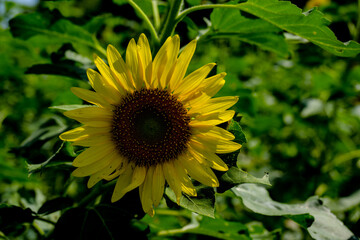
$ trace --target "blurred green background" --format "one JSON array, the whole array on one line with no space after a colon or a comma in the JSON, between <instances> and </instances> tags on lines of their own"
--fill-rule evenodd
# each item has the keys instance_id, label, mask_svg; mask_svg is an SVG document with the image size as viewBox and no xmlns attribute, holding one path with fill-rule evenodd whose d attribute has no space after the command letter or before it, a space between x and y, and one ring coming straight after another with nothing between
<instances>
[{"instance_id":1,"label":"blurred green background","mask_svg":"<svg viewBox=\"0 0 360 240\"><path fill-rule=\"evenodd\" d=\"M209 62L217 62L217 72L227 71L226 84L218 95L239 95L239 101L235 107L248 141L243 147L238 158L238 167L258 177L269 171L272 185L268 189L273 199L285 203L302 202L314 194L328 200L328 205L355 235L360 235L360 72L359 57L351 58L337 57L310 43L289 43L291 54L286 58L235 39L204 39L199 42L188 73ZM29 13L41 13L50 22L62 18L81 27L94 36L103 48L112 43L123 54L131 37L136 39L143 31L151 40L148 30L131 6L120 0L108 1L35 1L8 1L0 0L0 9L0 201L37 209L46 199L82 190L69 188L64 182L68 178L71 167L67 164L59 164L59 168L49 168L28 176L28 164L41 164L59 150L55 157L58 163L71 161L76 154L68 154L74 149L57 139L60 133L75 126L75 122L65 118L61 113L48 107L83 103L71 93L70 88L76 86L90 88L84 73L87 67L94 67L91 55L99 50L60 38L42 35L14 37L9 28L9 21L18 14ZM280 229L292 239L307 239L307 234L283 219L266 217L246 212L238 201L226 194L219 196L217 211L224 219L239 220L245 224L254 221L262 222L268 231ZM340 41L356 40L357 1L333 0L320 5L320 9L332 22L330 26ZM176 30L183 46L197 35L197 30L207 27L204 18L210 19L211 9L192 14L177 26ZM302 9L307 10L306 1L291 1ZM186 6L208 1L186 0ZM160 14L164 11L166 4L159 1ZM40 24L43 19L36 19Z\"/></svg>"}]
</instances>

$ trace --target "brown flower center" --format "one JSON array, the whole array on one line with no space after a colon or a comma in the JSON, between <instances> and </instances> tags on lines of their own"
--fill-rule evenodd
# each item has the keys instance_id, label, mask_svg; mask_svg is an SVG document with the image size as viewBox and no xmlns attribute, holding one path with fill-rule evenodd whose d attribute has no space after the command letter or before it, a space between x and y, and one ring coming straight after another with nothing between
<instances>
[{"instance_id":1,"label":"brown flower center","mask_svg":"<svg viewBox=\"0 0 360 240\"><path fill-rule=\"evenodd\" d=\"M124 97L119 105L115 106L112 125L112 140L115 143L120 154L138 166L152 166L176 159L185 149L191 134L189 125L190 119L182 103L180 102L166 90L154 89L142 89Z\"/></svg>"}]
</instances>

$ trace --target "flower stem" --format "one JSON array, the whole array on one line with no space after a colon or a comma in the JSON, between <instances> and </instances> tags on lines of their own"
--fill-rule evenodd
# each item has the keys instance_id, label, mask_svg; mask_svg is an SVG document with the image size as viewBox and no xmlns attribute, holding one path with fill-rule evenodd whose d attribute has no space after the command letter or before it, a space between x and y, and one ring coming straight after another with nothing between
<instances>
[{"instance_id":1,"label":"flower stem","mask_svg":"<svg viewBox=\"0 0 360 240\"><path fill-rule=\"evenodd\" d=\"M158 0L152 0L152 4L154 23L155 28L157 31L160 27L160 17L158 7Z\"/></svg>"},{"instance_id":2,"label":"flower stem","mask_svg":"<svg viewBox=\"0 0 360 240\"><path fill-rule=\"evenodd\" d=\"M176 21L176 19L180 10L181 4L182 4L182 0L173 0L170 4L170 9L168 13L167 17L163 30L161 34L160 41L160 45L162 45L165 41L173 32L177 24Z\"/></svg>"},{"instance_id":3,"label":"flower stem","mask_svg":"<svg viewBox=\"0 0 360 240\"><path fill-rule=\"evenodd\" d=\"M358 0L358 8L357 13L358 15L356 26L355 39L353 40L358 41L360 40L360 0Z\"/></svg>"},{"instance_id":4,"label":"flower stem","mask_svg":"<svg viewBox=\"0 0 360 240\"><path fill-rule=\"evenodd\" d=\"M227 8L238 9L238 5L240 4L233 5L229 4L206 4L202 5L199 5L188 8L180 12L175 20L175 24L177 24L181 21L189 14L196 11L209 9L220 8Z\"/></svg>"},{"instance_id":5,"label":"flower stem","mask_svg":"<svg viewBox=\"0 0 360 240\"><path fill-rule=\"evenodd\" d=\"M157 33L152 23L148 17L142 9L132 0L128 0L128 3L137 11L138 11L142 18L148 26L151 34L153 38L153 40L157 43L159 42L159 38Z\"/></svg>"}]
</instances>

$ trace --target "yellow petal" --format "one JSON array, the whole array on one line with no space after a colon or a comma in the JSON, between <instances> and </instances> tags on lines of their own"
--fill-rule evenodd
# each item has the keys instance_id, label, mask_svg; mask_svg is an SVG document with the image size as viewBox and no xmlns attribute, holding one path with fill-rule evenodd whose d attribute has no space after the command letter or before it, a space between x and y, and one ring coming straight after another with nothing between
<instances>
[{"instance_id":1,"label":"yellow petal","mask_svg":"<svg viewBox=\"0 0 360 240\"><path fill-rule=\"evenodd\" d=\"M210 137L222 139L227 140L234 140L235 138L235 136L233 134L226 130L222 128L215 126L197 126L199 127L194 127L193 126L192 131L194 135L198 134L202 134L206 135Z\"/></svg>"},{"instance_id":2,"label":"yellow petal","mask_svg":"<svg viewBox=\"0 0 360 240\"><path fill-rule=\"evenodd\" d=\"M203 114L196 116L196 118L191 120L190 124L189 125L194 128L196 127L203 126L211 126L220 124L228 121L234 117L235 111L231 110L226 110L228 111L220 112L216 112L208 114Z\"/></svg>"},{"instance_id":3,"label":"yellow petal","mask_svg":"<svg viewBox=\"0 0 360 240\"><path fill-rule=\"evenodd\" d=\"M82 167L77 168L76 170L72 172L72 175L76 177L82 177L89 176L97 172L106 167L110 163L113 158L113 155L114 153L110 154L108 154L99 159L94 160L96 161L91 160L93 163L90 164Z\"/></svg>"},{"instance_id":4,"label":"yellow petal","mask_svg":"<svg viewBox=\"0 0 360 240\"><path fill-rule=\"evenodd\" d=\"M153 177L152 191L154 192L152 194L154 206L157 207L159 204L163 196L164 191L165 181L162 165L158 164L157 164L154 170Z\"/></svg>"},{"instance_id":5,"label":"yellow petal","mask_svg":"<svg viewBox=\"0 0 360 240\"><path fill-rule=\"evenodd\" d=\"M89 119L91 120L82 121L81 123L83 123L87 126L85 127L103 128L108 128L112 127L112 121L105 120L107 121L101 120L93 120Z\"/></svg>"},{"instance_id":6,"label":"yellow petal","mask_svg":"<svg viewBox=\"0 0 360 240\"><path fill-rule=\"evenodd\" d=\"M139 56L138 56L141 60L142 65L143 63L143 68L145 72L145 82L147 85L147 87L152 86L152 57L150 47L148 40L145 35L146 34L141 34L139 38L137 46L138 48L138 52Z\"/></svg>"},{"instance_id":7,"label":"yellow petal","mask_svg":"<svg viewBox=\"0 0 360 240\"><path fill-rule=\"evenodd\" d=\"M64 115L68 117L76 120L82 123L85 123L91 121L97 120L110 121L111 123L113 113L109 110L103 108L97 107L83 107L85 108L81 108L68 111L64 112Z\"/></svg>"},{"instance_id":8,"label":"yellow petal","mask_svg":"<svg viewBox=\"0 0 360 240\"><path fill-rule=\"evenodd\" d=\"M203 113L220 112L225 110L229 108L235 104L238 100L238 97L228 96L224 97L222 97L214 98L210 99L207 103L201 106L191 106L193 107L189 110L189 114L198 113Z\"/></svg>"},{"instance_id":9,"label":"yellow petal","mask_svg":"<svg viewBox=\"0 0 360 240\"><path fill-rule=\"evenodd\" d=\"M205 159L207 164L208 165L212 168L221 171L226 171L228 170L228 166L223 162L221 158L214 153L213 152L205 151L207 150L203 148L199 148L198 145L195 145L190 143L189 150L192 149L193 152L196 152L197 155L201 156L201 158Z\"/></svg>"},{"instance_id":10,"label":"yellow petal","mask_svg":"<svg viewBox=\"0 0 360 240\"><path fill-rule=\"evenodd\" d=\"M126 93L123 86L121 85L119 81L116 80L113 76L113 74L109 67L99 56L95 55L95 59L94 60L95 64L103 78L106 85L108 85L117 90L121 95L125 95Z\"/></svg>"},{"instance_id":11,"label":"yellow petal","mask_svg":"<svg viewBox=\"0 0 360 240\"><path fill-rule=\"evenodd\" d=\"M197 195L196 191L191 181L184 168L179 161L175 161L174 164L178 178L178 182L179 180L181 184L181 188L183 192L190 196L197 196Z\"/></svg>"},{"instance_id":12,"label":"yellow petal","mask_svg":"<svg viewBox=\"0 0 360 240\"><path fill-rule=\"evenodd\" d=\"M216 64L214 63L210 63L193 72L183 79L180 83L176 89L174 89L174 94L177 94L186 95L190 93L198 90L198 88L204 80L211 70Z\"/></svg>"},{"instance_id":13,"label":"yellow petal","mask_svg":"<svg viewBox=\"0 0 360 240\"><path fill-rule=\"evenodd\" d=\"M108 165L101 170L90 176L87 186L89 188L93 187L96 183L103 179L104 177L109 175L110 174L121 165L122 161L116 154L112 154L112 159Z\"/></svg>"},{"instance_id":14,"label":"yellow petal","mask_svg":"<svg viewBox=\"0 0 360 240\"><path fill-rule=\"evenodd\" d=\"M105 135L110 132L110 128L98 128L83 126L68 131L63 133L60 135L60 139L66 141L76 141L88 138L92 136L100 135L105 134Z\"/></svg>"},{"instance_id":15,"label":"yellow petal","mask_svg":"<svg viewBox=\"0 0 360 240\"><path fill-rule=\"evenodd\" d=\"M154 59L153 65L154 67L153 72L153 76L157 78L153 80L153 87L158 87L165 88L169 83L173 70L176 59L179 52L180 44L180 40L178 34L173 37L168 37L167 39L158 52Z\"/></svg>"},{"instance_id":16,"label":"yellow petal","mask_svg":"<svg viewBox=\"0 0 360 240\"><path fill-rule=\"evenodd\" d=\"M182 191L180 182L179 182L177 178L177 174L172 161L169 162L165 162L163 165L163 170L165 178L167 182L176 195L177 203L180 204L181 191Z\"/></svg>"},{"instance_id":17,"label":"yellow petal","mask_svg":"<svg viewBox=\"0 0 360 240\"><path fill-rule=\"evenodd\" d=\"M117 80L121 82L122 85L126 91L130 92L134 90L134 84L130 71L126 65L123 59L120 54L116 49L116 48L111 45L108 45L107 51L107 55L110 67L110 68L117 78Z\"/></svg>"},{"instance_id":18,"label":"yellow petal","mask_svg":"<svg viewBox=\"0 0 360 240\"><path fill-rule=\"evenodd\" d=\"M146 175L144 182L139 188L140 198L142 205L143 210L151 216L155 215L154 214L152 192L153 175L154 171L154 167L150 167L147 172Z\"/></svg>"},{"instance_id":19,"label":"yellow petal","mask_svg":"<svg viewBox=\"0 0 360 240\"><path fill-rule=\"evenodd\" d=\"M112 108L110 104L99 94L93 91L76 87L72 87L71 90L76 96L90 103L97 105L97 106L111 109Z\"/></svg>"},{"instance_id":20,"label":"yellow petal","mask_svg":"<svg viewBox=\"0 0 360 240\"><path fill-rule=\"evenodd\" d=\"M140 89L142 87L142 83L140 79L138 77L138 67L139 63L138 56L137 47L136 43L134 39L131 39L128 45L126 52L126 64L127 66L130 70L136 89Z\"/></svg>"},{"instance_id":21,"label":"yellow petal","mask_svg":"<svg viewBox=\"0 0 360 240\"><path fill-rule=\"evenodd\" d=\"M120 199L128 192L132 190L141 185L144 181L146 174L146 169L147 168L143 167L136 166L132 172L132 175L130 179L126 172L133 166L127 168L129 169L122 174L125 175L125 179L122 179L122 175L119 176L118 180L113 193L111 201L114 202ZM125 180L125 186L124 183L119 182L121 180Z\"/></svg>"},{"instance_id":22,"label":"yellow petal","mask_svg":"<svg viewBox=\"0 0 360 240\"><path fill-rule=\"evenodd\" d=\"M225 80L223 79L226 75L226 73L224 72L222 73L221 73L205 79L200 87L201 87L202 91L208 95L208 96L212 97L224 86L225 82Z\"/></svg>"},{"instance_id":23,"label":"yellow petal","mask_svg":"<svg viewBox=\"0 0 360 240\"><path fill-rule=\"evenodd\" d=\"M85 133L85 128L82 126L68 131L63 133L59 136L61 140L66 141L74 141L83 139L88 137L89 135Z\"/></svg>"},{"instance_id":24,"label":"yellow petal","mask_svg":"<svg viewBox=\"0 0 360 240\"><path fill-rule=\"evenodd\" d=\"M105 144L111 141L111 139L110 135L96 135L98 136L94 136L79 140L75 141L74 142L72 145L77 146L82 146L86 147L97 146Z\"/></svg>"},{"instance_id":25,"label":"yellow petal","mask_svg":"<svg viewBox=\"0 0 360 240\"><path fill-rule=\"evenodd\" d=\"M208 186L214 187L218 187L219 183L217 178L213 172L208 166L204 165L202 165L196 160L192 157L188 156L189 157L182 157L180 162L182 166L186 169L187 173L194 179Z\"/></svg>"},{"instance_id":26,"label":"yellow petal","mask_svg":"<svg viewBox=\"0 0 360 240\"><path fill-rule=\"evenodd\" d=\"M186 95L183 97L186 97L186 100L181 99L181 95L180 97L180 100L184 105L187 109L200 108L208 103L211 98L206 94L202 92L199 94L195 94L190 97ZM198 115L198 113L191 113L191 115Z\"/></svg>"},{"instance_id":27,"label":"yellow petal","mask_svg":"<svg viewBox=\"0 0 360 240\"><path fill-rule=\"evenodd\" d=\"M128 164L124 172L119 176L115 186L114 191L112 195L111 202L113 202L117 201L123 197L125 193L122 191L129 185L130 185L132 178L134 168L135 167L130 164Z\"/></svg>"},{"instance_id":28,"label":"yellow petal","mask_svg":"<svg viewBox=\"0 0 360 240\"><path fill-rule=\"evenodd\" d=\"M114 179L123 173L127 168L128 164L128 160L118 154L116 154L116 157L120 163L119 162L119 166L114 169L116 170L112 172L107 175L104 175L103 178L104 179L108 181L110 181Z\"/></svg>"},{"instance_id":29,"label":"yellow petal","mask_svg":"<svg viewBox=\"0 0 360 240\"><path fill-rule=\"evenodd\" d=\"M196 40L193 40L186 46L180 55L176 62L176 66L170 80L170 88L171 90L175 90L179 85L183 79L187 70L188 66L195 51L196 45Z\"/></svg>"},{"instance_id":30,"label":"yellow petal","mask_svg":"<svg viewBox=\"0 0 360 240\"><path fill-rule=\"evenodd\" d=\"M146 86L144 87L148 88L149 86L145 79L145 71L144 64L142 62L142 58L141 60L140 56L138 52L138 58L137 56L138 61L137 76L138 81L142 84L139 85L142 87Z\"/></svg>"},{"instance_id":31,"label":"yellow petal","mask_svg":"<svg viewBox=\"0 0 360 240\"><path fill-rule=\"evenodd\" d=\"M242 146L241 144L231 141L221 139L213 138L210 137L205 135L199 134L197 135L193 135L191 141L190 139L191 144L195 144L197 146L202 149L208 149L214 152L219 153L227 153L235 151L241 148Z\"/></svg>"},{"instance_id":32,"label":"yellow petal","mask_svg":"<svg viewBox=\"0 0 360 240\"><path fill-rule=\"evenodd\" d=\"M86 149L75 158L73 162L73 166L77 167L81 167L89 165L97 161L102 161L102 159L108 155L112 154L115 150L115 147L110 143L105 143L105 144L98 146L91 147Z\"/></svg>"},{"instance_id":33,"label":"yellow petal","mask_svg":"<svg viewBox=\"0 0 360 240\"><path fill-rule=\"evenodd\" d=\"M114 88L110 85L108 85L102 76L97 72L92 69L88 69L87 71L87 75L90 82L94 90L98 93L111 104L116 105L114 104L118 104L121 98L121 94Z\"/></svg>"}]
</instances>

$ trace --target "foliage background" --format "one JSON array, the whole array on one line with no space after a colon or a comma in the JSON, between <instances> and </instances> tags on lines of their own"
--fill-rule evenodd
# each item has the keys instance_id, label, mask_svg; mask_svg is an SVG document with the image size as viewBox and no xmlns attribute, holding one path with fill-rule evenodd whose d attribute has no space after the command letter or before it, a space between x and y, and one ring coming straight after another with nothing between
<instances>
[{"instance_id":1,"label":"foliage background","mask_svg":"<svg viewBox=\"0 0 360 240\"><path fill-rule=\"evenodd\" d=\"M151 39L149 30L139 14L125 1L88 1L78 0L74 1L31 1L27 2L0 1L1 25L0 38L0 163L0 239L35 239L42 238L69 239L70 233L76 239L98 236L102 239L116 239L127 232L139 238L164 239L208 239L208 235L222 239L311 239L306 227L302 228L290 218L267 216L255 213L244 206L244 202L232 192L216 193L215 219L197 215L172 203L168 196L153 218L146 216L138 209L137 192L129 194L112 208L107 205L95 205L91 208L85 208L89 202L102 203L103 199L82 199L92 191L86 189L86 180L70 177L72 160L78 150L58 139L60 133L75 126L75 122L65 118L60 111L48 107L84 103L70 92L70 87L77 86L89 89L84 69L93 67L92 53L102 54L102 48L111 43L123 53L130 38L137 38L143 32ZM273 200L284 203L302 203L312 196L319 196L325 204L356 236L360 235L360 71L358 55L348 58L336 56L313 44L302 39L286 39L287 50L282 49L278 39L268 41L263 35L255 38L237 34L216 36L216 32L229 28L224 19L215 16L224 12L208 9L189 14L176 28L183 46L200 34L206 33L200 39L189 72L209 62L217 62L217 72L227 71L226 84L218 95L236 95L241 98L235 107L247 140L237 158L237 167L259 178L269 171L272 186L267 188ZM329 26L340 41L359 40L358 6L356 1L334 0L323 4L319 8L331 22ZM44 33L36 34L21 30L20 26L32 21L50 31L64 33L57 36ZM154 15L150 1L136 1L152 19ZM157 1L161 21L164 20L168 2ZM212 1L186 0L185 7L206 3L222 3L227 1ZM312 1L291 1L304 11L308 10ZM204 32L211 20L214 32ZM42 168L38 165L49 159L51 163ZM23 23L15 20L14 16L24 16ZM84 229L74 223L85 220ZM94 191L103 191L103 187L96 185ZM58 230L53 231L54 222ZM106 225L100 225L104 218ZM52 24L58 22L57 29ZM124 207L132 210L127 213ZM251 19L255 17L244 14Z\"/></svg>"}]
</instances>

